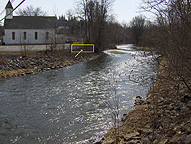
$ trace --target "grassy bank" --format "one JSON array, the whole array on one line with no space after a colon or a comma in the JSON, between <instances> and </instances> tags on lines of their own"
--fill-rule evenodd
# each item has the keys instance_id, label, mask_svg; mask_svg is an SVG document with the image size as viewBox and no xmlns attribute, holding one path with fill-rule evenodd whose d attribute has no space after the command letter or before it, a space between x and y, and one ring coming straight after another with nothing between
<instances>
[{"instance_id":1,"label":"grassy bank","mask_svg":"<svg viewBox=\"0 0 191 144\"><path fill-rule=\"evenodd\" d=\"M17 76L22 76L28 74L33 74L39 72L46 71L52 69L60 68L71 65L81 62L90 60L98 57L100 55L96 53L81 53L79 56L75 57L76 53L72 53L68 50L63 50L61 51L56 51L52 52L48 51L38 52L29 52L25 53L17 52L1 52L0 55L0 77L1 79L5 78L9 78Z\"/></svg>"},{"instance_id":2,"label":"grassy bank","mask_svg":"<svg viewBox=\"0 0 191 144\"><path fill-rule=\"evenodd\" d=\"M167 61L164 57L160 63L157 79L153 87L149 91L147 95L147 99L142 104L138 105L126 115L122 118L124 123L119 127L110 129L104 137L104 144L130 144L128 143L134 144L139 143L152 144L150 143L158 144L191 143L191 95L187 88L181 81L177 81L177 78Z\"/></svg>"}]
</instances>

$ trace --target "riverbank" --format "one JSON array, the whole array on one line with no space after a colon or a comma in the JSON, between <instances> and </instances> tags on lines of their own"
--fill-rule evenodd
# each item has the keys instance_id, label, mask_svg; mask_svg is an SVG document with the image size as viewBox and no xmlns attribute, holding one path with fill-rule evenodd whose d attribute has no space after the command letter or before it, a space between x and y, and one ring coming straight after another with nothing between
<instances>
[{"instance_id":1,"label":"riverbank","mask_svg":"<svg viewBox=\"0 0 191 144\"><path fill-rule=\"evenodd\" d=\"M117 128L112 128L104 135L104 139L103 144L135 144L139 143L152 144L150 143L159 144L168 144L183 143L187 144L191 143L191 95L184 84L178 80L178 84L176 79L178 79L172 70L167 60L163 58L160 62L157 78L154 84L153 88L150 89L147 95L147 99L143 102L140 97L136 98L137 103L133 110L132 110L122 118L123 124Z\"/></svg>"},{"instance_id":2,"label":"riverbank","mask_svg":"<svg viewBox=\"0 0 191 144\"><path fill-rule=\"evenodd\" d=\"M66 66L69 66L77 63L86 61L97 58L100 54L94 53L82 53L76 57L75 58L76 53L71 53L70 50L60 50L52 52L50 51L32 52L27 52L27 55L23 53L19 52L10 52L6 53L1 52L0 55L0 79L26 75L29 74L34 74L40 72L46 71L51 69L62 68Z\"/></svg>"},{"instance_id":3,"label":"riverbank","mask_svg":"<svg viewBox=\"0 0 191 144\"><path fill-rule=\"evenodd\" d=\"M147 47L135 46L135 49L140 50L149 51L153 51L157 49L153 47Z\"/></svg>"}]
</instances>

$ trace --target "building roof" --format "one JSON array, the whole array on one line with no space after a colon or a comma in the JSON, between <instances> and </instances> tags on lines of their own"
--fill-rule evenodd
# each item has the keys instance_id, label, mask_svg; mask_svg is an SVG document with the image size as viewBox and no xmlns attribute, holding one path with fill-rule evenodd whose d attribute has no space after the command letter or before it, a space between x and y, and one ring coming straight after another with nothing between
<instances>
[{"instance_id":1,"label":"building roof","mask_svg":"<svg viewBox=\"0 0 191 144\"><path fill-rule=\"evenodd\" d=\"M10 8L14 9L13 8L13 7L10 1L11 0L9 0L5 8L5 9Z\"/></svg>"},{"instance_id":2,"label":"building roof","mask_svg":"<svg viewBox=\"0 0 191 144\"><path fill-rule=\"evenodd\" d=\"M57 18L55 17L39 16L14 16L13 19L6 19L4 23L4 29L55 29L56 27Z\"/></svg>"}]
</instances>

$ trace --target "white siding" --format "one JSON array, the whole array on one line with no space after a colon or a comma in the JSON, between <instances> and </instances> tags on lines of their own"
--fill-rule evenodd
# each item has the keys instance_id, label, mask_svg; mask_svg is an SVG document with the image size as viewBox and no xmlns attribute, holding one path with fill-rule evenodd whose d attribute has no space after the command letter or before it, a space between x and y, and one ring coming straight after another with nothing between
<instances>
[{"instance_id":1,"label":"white siding","mask_svg":"<svg viewBox=\"0 0 191 144\"><path fill-rule=\"evenodd\" d=\"M55 30L53 29L45 29L47 30L40 29L42 30L36 29L5 29L5 34L4 32L3 40L6 45L13 44L49 44L54 42L55 38ZM12 32L15 32L15 40L12 39ZM49 32L49 38L47 41L46 36L46 32ZM38 37L36 41L35 36L35 32L39 33L38 34ZM24 38L24 32L26 32L26 41Z\"/></svg>"}]
</instances>

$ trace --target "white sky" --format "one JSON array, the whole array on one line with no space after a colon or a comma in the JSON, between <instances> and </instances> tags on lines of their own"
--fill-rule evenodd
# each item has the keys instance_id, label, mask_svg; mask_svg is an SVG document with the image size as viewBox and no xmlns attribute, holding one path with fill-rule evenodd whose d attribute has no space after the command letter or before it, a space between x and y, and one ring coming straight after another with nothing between
<instances>
[{"instance_id":1,"label":"white sky","mask_svg":"<svg viewBox=\"0 0 191 144\"><path fill-rule=\"evenodd\" d=\"M43 11L47 11L48 13L48 15L55 15L56 12L57 16L65 15L66 12L70 9L74 9L75 6L76 8L76 2L80 1L78 0L25 0L25 2L18 8L24 8L29 5L31 5L35 7L41 7ZM134 17L138 15L140 15L139 10L140 12L139 8L142 1L143 0L115 0L114 4L113 5L113 10L112 12L116 18L120 23L124 22L129 23L132 19ZM0 14L3 11L8 1L9 0L1 0L0 3ZM14 0L13 5L13 7L15 7L23 0ZM5 17L5 13L3 13L0 17L1 18Z\"/></svg>"}]
</instances>

